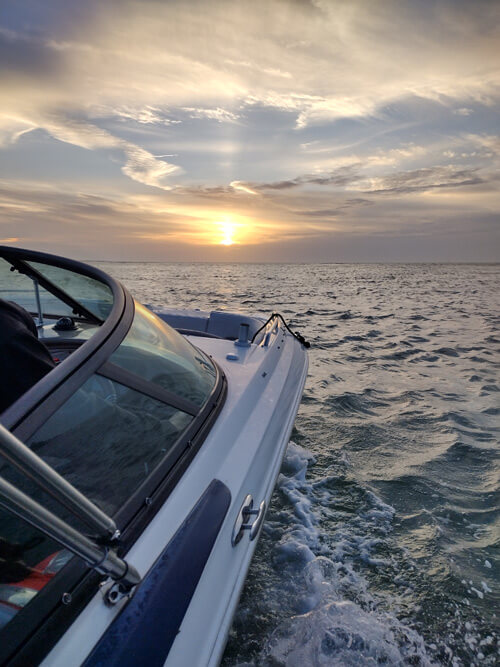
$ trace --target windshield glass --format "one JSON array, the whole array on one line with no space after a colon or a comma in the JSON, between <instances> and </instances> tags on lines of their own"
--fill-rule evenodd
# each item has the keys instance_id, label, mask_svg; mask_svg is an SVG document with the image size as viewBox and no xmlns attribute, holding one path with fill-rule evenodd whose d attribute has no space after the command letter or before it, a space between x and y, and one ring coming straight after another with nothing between
<instances>
[{"instance_id":1,"label":"windshield glass","mask_svg":"<svg viewBox=\"0 0 500 667\"><path fill-rule=\"evenodd\" d=\"M122 344L110 358L113 363L192 402L197 406L201 406L206 400L214 387L216 379L216 371L211 361L203 352L191 345L188 341L149 310L135 301L135 313L132 326Z\"/></svg>"},{"instance_id":2,"label":"windshield glass","mask_svg":"<svg viewBox=\"0 0 500 667\"><path fill-rule=\"evenodd\" d=\"M102 319L106 319L110 312L113 304L113 295L111 289L106 285L92 278L58 267L36 262L30 261L27 263L45 277L71 297L83 305L93 314Z\"/></svg>"},{"instance_id":3,"label":"windshield glass","mask_svg":"<svg viewBox=\"0 0 500 667\"><path fill-rule=\"evenodd\" d=\"M0 257L0 298L9 301L13 301L34 315L38 315L38 309L35 288L33 280L26 275L20 273L16 270L12 270L12 265ZM39 287L40 302L42 309L42 314L46 316L53 315L57 317L73 315L71 307L66 304L40 286Z\"/></svg>"},{"instance_id":4,"label":"windshield glass","mask_svg":"<svg viewBox=\"0 0 500 667\"><path fill-rule=\"evenodd\" d=\"M110 514L115 514L152 471L171 451L193 417L131 388L98 375L89 378L43 425L30 439L27 444L32 450L106 512Z\"/></svg>"},{"instance_id":5,"label":"windshield glass","mask_svg":"<svg viewBox=\"0 0 500 667\"><path fill-rule=\"evenodd\" d=\"M0 298L10 301L14 301L34 315L38 316L39 310L37 299L37 286L42 314L45 318L68 316L75 317L76 313L70 304L65 303L63 295L57 296L50 291L50 286L44 287L40 284L36 284L32 277L13 268L11 263L0 257ZM66 269L39 262L26 261L26 265L35 270L56 287L76 302L83 305L88 310L87 317L95 316L101 320L107 319L113 305L113 294L111 288L97 280ZM83 318L87 319L83 312Z\"/></svg>"}]
</instances>

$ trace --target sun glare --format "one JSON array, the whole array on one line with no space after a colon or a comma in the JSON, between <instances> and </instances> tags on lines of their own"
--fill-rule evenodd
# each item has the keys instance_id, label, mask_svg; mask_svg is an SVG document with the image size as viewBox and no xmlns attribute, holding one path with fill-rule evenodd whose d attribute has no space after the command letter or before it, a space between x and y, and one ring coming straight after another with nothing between
<instances>
[{"instance_id":1,"label":"sun glare","mask_svg":"<svg viewBox=\"0 0 500 667\"><path fill-rule=\"evenodd\" d=\"M233 238L235 230L235 224L227 220L221 223L221 229L223 237L219 243L226 246L232 246L235 242L234 238Z\"/></svg>"}]
</instances>

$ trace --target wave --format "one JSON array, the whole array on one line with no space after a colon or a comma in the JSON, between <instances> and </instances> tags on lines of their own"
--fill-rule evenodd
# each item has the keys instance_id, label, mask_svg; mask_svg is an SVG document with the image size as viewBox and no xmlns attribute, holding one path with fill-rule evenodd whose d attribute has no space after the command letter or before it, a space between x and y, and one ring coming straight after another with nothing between
<instances>
[{"instance_id":1,"label":"wave","mask_svg":"<svg viewBox=\"0 0 500 667\"><path fill-rule=\"evenodd\" d=\"M358 394L350 392L335 396L329 396L323 401L332 411L340 415L375 415L374 408L381 407L387 407L389 403L374 398L375 392L371 389L366 389L362 394Z\"/></svg>"},{"instance_id":2,"label":"wave","mask_svg":"<svg viewBox=\"0 0 500 667\"><path fill-rule=\"evenodd\" d=\"M397 350L391 354L382 356L383 359L394 360L404 360L410 357L424 352L422 349L416 348L415 349L411 349Z\"/></svg>"}]
</instances>

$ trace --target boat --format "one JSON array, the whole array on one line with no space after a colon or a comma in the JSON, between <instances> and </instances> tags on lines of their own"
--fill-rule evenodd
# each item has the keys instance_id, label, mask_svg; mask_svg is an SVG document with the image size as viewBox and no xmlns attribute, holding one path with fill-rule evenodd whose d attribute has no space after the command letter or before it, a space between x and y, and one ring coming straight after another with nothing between
<instances>
[{"instance_id":1,"label":"boat","mask_svg":"<svg viewBox=\"0 0 500 667\"><path fill-rule=\"evenodd\" d=\"M49 350L54 366L0 414L0 660L1 664L58 666L137 665L199 666L219 664L300 403L307 372L307 342L276 313L267 319L236 313L166 308L157 312L137 302L122 284L97 268L67 258L4 245L0 249L0 298L14 302L31 314L41 342Z\"/></svg>"}]
</instances>

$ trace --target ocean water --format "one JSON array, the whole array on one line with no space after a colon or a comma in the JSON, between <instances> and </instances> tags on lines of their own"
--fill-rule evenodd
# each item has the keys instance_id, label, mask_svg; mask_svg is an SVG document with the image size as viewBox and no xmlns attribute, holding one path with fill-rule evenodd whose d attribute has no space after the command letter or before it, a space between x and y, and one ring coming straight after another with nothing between
<instances>
[{"instance_id":1,"label":"ocean water","mask_svg":"<svg viewBox=\"0 0 500 667\"><path fill-rule=\"evenodd\" d=\"M309 375L302 404L226 648L223 666L392 665L499 665L500 587L499 583L500 265L354 265L99 263L101 267L122 281L139 300L159 309L163 306L234 310L263 315L278 311L311 342Z\"/></svg>"}]
</instances>

